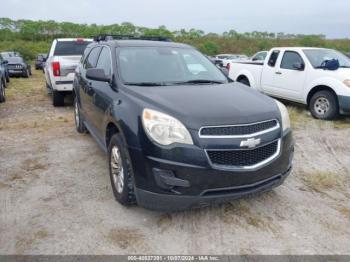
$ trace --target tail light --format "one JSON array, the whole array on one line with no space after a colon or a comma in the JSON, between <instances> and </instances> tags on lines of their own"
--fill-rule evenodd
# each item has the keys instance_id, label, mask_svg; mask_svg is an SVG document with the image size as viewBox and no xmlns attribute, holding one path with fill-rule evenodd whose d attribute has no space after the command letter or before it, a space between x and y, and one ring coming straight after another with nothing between
<instances>
[{"instance_id":1,"label":"tail light","mask_svg":"<svg viewBox=\"0 0 350 262\"><path fill-rule=\"evenodd\" d=\"M52 62L53 75L56 77L60 76L60 63L58 62Z\"/></svg>"},{"instance_id":2,"label":"tail light","mask_svg":"<svg viewBox=\"0 0 350 262\"><path fill-rule=\"evenodd\" d=\"M230 63L229 62L226 67L229 72L231 67Z\"/></svg>"}]
</instances>

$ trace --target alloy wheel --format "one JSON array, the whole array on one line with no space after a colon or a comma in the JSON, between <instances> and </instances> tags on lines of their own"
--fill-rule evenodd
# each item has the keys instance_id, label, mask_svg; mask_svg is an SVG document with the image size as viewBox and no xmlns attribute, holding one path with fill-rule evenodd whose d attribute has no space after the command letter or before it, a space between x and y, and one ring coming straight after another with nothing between
<instances>
[{"instance_id":1,"label":"alloy wheel","mask_svg":"<svg viewBox=\"0 0 350 262\"><path fill-rule=\"evenodd\" d=\"M113 180L114 185L118 193L120 194L123 192L124 186L124 172L122 160L119 148L117 146L113 146L111 153L111 169Z\"/></svg>"}]
</instances>

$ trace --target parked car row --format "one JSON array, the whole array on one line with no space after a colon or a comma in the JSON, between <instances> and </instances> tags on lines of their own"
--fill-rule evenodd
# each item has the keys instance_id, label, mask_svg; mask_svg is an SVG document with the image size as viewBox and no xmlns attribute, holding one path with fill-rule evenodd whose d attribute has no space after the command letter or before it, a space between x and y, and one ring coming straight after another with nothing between
<instances>
[{"instance_id":1,"label":"parked car row","mask_svg":"<svg viewBox=\"0 0 350 262\"><path fill-rule=\"evenodd\" d=\"M176 210L226 201L248 194L265 191L280 185L291 172L294 144L288 112L285 106L271 97L282 98L308 104L313 117L330 120L340 114L350 114L350 60L334 50L310 48L275 48L270 51L261 51L250 58L241 56L219 55L214 58L206 57L190 46L166 41L159 38L142 38L114 36L100 36L93 39L57 39L53 42L44 68L47 90L52 94L54 106L64 106L64 95L73 92L76 129L79 133L89 132L108 155L110 176L113 192L117 201L124 205L136 203L146 208L160 210ZM224 66L227 62L229 71L214 65Z\"/></svg>"}]
</instances>

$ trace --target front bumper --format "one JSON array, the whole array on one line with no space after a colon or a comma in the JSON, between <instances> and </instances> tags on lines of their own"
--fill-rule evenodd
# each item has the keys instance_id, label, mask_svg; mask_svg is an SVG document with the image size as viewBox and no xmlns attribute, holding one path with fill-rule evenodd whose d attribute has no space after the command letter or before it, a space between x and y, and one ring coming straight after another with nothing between
<instances>
[{"instance_id":1,"label":"front bumper","mask_svg":"<svg viewBox=\"0 0 350 262\"><path fill-rule=\"evenodd\" d=\"M171 151L167 150L160 150L157 152L148 149L144 151L134 148L129 148L129 152L132 164L134 176L136 198L139 205L152 210L174 211L199 206L203 206L212 203L223 202L247 195L265 191L280 185L291 172L294 149L294 143L292 132L288 132L283 137L281 141L281 151L279 156L266 165L260 168L252 170L220 170L210 165L203 149L184 148L184 149ZM182 186L164 187L159 181L156 170L168 171L172 173ZM168 160L169 158L177 161Z\"/></svg>"},{"instance_id":2,"label":"front bumper","mask_svg":"<svg viewBox=\"0 0 350 262\"><path fill-rule=\"evenodd\" d=\"M9 76L22 76L24 73L23 69L10 69L9 72Z\"/></svg>"},{"instance_id":3,"label":"front bumper","mask_svg":"<svg viewBox=\"0 0 350 262\"><path fill-rule=\"evenodd\" d=\"M339 106L340 114L345 115L350 115L350 96L338 96Z\"/></svg>"},{"instance_id":4,"label":"front bumper","mask_svg":"<svg viewBox=\"0 0 350 262\"><path fill-rule=\"evenodd\" d=\"M226 202L246 196L262 193L270 190L281 185L290 174L292 169L291 167L286 172L262 181L248 185L241 186L222 189L215 191L204 191L201 195L195 196L174 195L155 193L140 189L136 189L135 191L137 198L138 204L143 207L151 210L162 211L169 211L167 212L184 210L198 207L204 207L213 204L217 204Z\"/></svg>"}]
</instances>

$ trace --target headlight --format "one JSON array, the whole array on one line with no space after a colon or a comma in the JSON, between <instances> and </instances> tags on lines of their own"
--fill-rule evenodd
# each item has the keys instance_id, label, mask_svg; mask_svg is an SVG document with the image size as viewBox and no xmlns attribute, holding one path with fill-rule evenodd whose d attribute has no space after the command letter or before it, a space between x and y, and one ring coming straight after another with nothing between
<instances>
[{"instance_id":1,"label":"headlight","mask_svg":"<svg viewBox=\"0 0 350 262\"><path fill-rule=\"evenodd\" d=\"M143 126L148 136L155 142L161 145L170 145L176 143L188 144L193 145L193 141L189 132L186 128L181 122L174 118L166 114L149 109L144 109L142 117Z\"/></svg>"},{"instance_id":2,"label":"headlight","mask_svg":"<svg viewBox=\"0 0 350 262\"><path fill-rule=\"evenodd\" d=\"M282 123L283 131L284 131L291 127L290 121L289 114L287 109L283 104L276 100L277 105L280 111L282 119Z\"/></svg>"},{"instance_id":3,"label":"headlight","mask_svg":"<svg viewBox=\"0 0 350 262\"><path fill-rule=\"evenodd\" d=\"M350 87L350 79L348 79L343 82L347 87Z\"/></svg>"}]
</instances>

